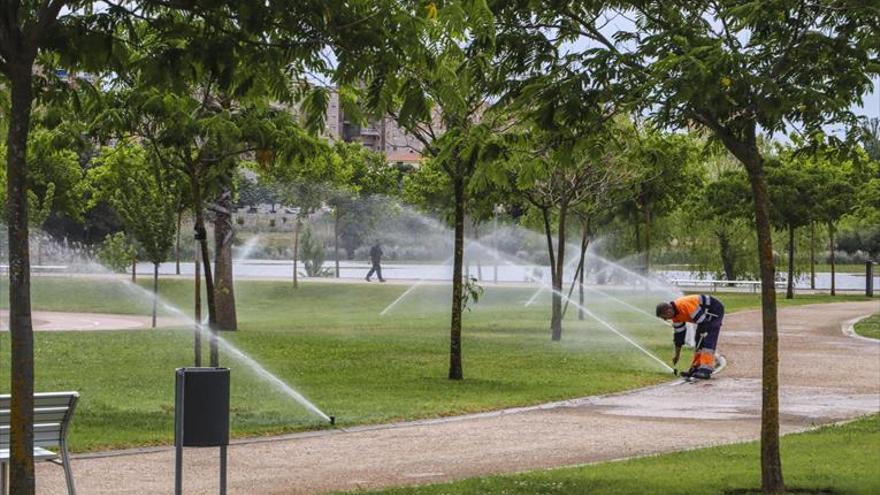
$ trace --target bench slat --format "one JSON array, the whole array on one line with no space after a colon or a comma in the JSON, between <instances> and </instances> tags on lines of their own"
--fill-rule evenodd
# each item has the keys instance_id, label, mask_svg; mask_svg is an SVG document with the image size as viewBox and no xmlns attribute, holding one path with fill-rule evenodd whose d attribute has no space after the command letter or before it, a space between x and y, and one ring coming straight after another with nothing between
<instances>
[{"instance_id":1,"label":"bench slat","mask_svg":"<svg viewBox=\"0 0 880 495\"><path fill-rule=\"evenodd\" d=\"M51 393L39 393L34 395L34 407L53 407L68 406L74 402L80 395L76 392L55 392ZM0 395L0 409L9 409L11 405L11 398L9 394Z\"/></svg>"},{"instance_id":2,"label":"bench slat","mask_svg":"<svg viewBox=\"0 0 880 495\"><path fill-rule=\"evenodd\" d=\"M53 400L41 401L34 401L34 408L57 407L67 407L71 404L71 400L63 399L51 399ZM10 401L0 401L0 409L10 409L11 405Z\"/></svg>"},{"instance_id":3,"label":"bench slat","mask_svg":"<svg viewBox=\"0 0 880 495\"><path fill-rule=\"evenodd\" d=\"M48 407L44 408L35 408L34 413L34 423L47 423L62 422L68 414L70 410L69 407ZM9 425L11 420L11 413L9 409L0 409L0 425Z\"/></svg>"},{"instance_id":4,"label":"bench slat","mask_svg":"<svg viewBox=\"0 0 880 495\"><path fill-rule=\"evenodd\" d=\"M34 446L56 446L60 444L62 439L62 427L61 423L43 423L34 425ZM9 448L10 438L10 426L0 426L0 448Z\"/></svg>"},{"instance_id":5,"label":"bench slat","mask_svg":"<svg viewBox=\"0 0 880 495\"><path fill-rule=\"evenodd\" d=\"M40 460L54 459L60 456L54 452L41 447L35 446L34 451L34 455L35 459ZM10 457L9 451L8 447L0 450L0 461L8 461Z\"/></svg>"}]
</instances>

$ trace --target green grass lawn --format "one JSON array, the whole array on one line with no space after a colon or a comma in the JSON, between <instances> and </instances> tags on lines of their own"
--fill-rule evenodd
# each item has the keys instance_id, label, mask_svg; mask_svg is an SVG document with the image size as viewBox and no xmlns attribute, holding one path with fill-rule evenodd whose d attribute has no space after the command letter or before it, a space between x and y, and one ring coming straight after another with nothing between
<instances>
[{"instance_id":1,"label":"green grass lawn","mask_svg":"<svg viewBox=\"0 0 880 495\"><path fill-rule=\"evenodd\" d=\"M880 339L880 312L860 321L855 326L855 332L860 335L871 338Z\"/></svg>"},{"instance_id":2,"label":"green grass lawn","mask_svg":"<svg viewBox=\"0 0 880 495\"><path fill-rule=\"evenodd\" d=\"M610 392L658 383L671 378L661 366L594 321L578 321L573 307L567 316L562 343L549 340L549 296L544 294L530 307L523 306L535 289L488 287L480 303L465 315L463 337L464 382L446 380L448 360L448 286L422 285L385 317L378 313L408 288L404 285L352 284L306 282L296 291L288 283L247 281L236 284L240 330L223 336L338 419L340 426L460 414ZM147 444L167 444L172 440L173 369L192 364L191 328L124 331L36 332L36 389L45 391L78 390L82 396L72 430L72 448L78 451ZM221 354L221 364L232 368L232 429L235 436L261 435L325 427L319 419L257 378L247 367ZM33 277L34 309L149 314L149 303L122 280ZM640 293L615 293L618 300L590 293L587 307L668 362L671 354L671 329L650 315L661 296ZM191 308L191 282L178 279L162 281L160 292L180 308ZM758 305L758 296L751 294L721 295L730 312ZM792 301L779 300L782 305L860 299L854 297L804 296ZM0 367L2 391L7 392L9 367ZM8 348L8 333L0 334L0 348ZM648 311L648 316L624 306L621 301Z\"/></svg>"},{"instance_id":3,"label":"green grass lawn","mask_svg":"<svg viewBox=\"0 0 880 495\"><path fill-rule=\"evenodd\" d=\"M593 495L658 494L682 495L737 494L759 493L760 483L760 448L757 442L709 448L624 461L524 473L477 478L452 483L396 489L372 493L387 495L556 495L589 494ZM781 449L786 486L792 493L853 494L880 494L880 416L874 415L844 425L828 426L809 432L783 437Z\"/></svg>"}]
</instances>

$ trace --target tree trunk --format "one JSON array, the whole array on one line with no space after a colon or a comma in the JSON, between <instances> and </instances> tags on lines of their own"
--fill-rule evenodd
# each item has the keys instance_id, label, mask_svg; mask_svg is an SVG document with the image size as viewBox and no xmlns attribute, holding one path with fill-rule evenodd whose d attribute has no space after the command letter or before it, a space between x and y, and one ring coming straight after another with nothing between
<instances>
[{"instance_id":1,"label":"tree trunk","mask_svg":"<svg viewBox=\"0 0 880 495\"><path fill-rule=\"evenodd\" d=\"M591 233L591 220L589 216L582 219L583 229L582 240L580 250L580 256L578 268L579 272L579 281L578 279L579 295L578 320L584 320L585 318L584 306L585 302L584 293L584 283L585 277L584 273L585 269L585 256L589 244Z\"/></svg>"},{"instance_id":2,"label":"tree trunk","mask_svg":"<svg viewBox=\"0 0 880 495\"><path fill-rule=\"evenodd\" d=\"M553 287L551 321L551 337L553 341L560 341L562 334L562 323L563 315L562 306L564 270L565 247L566 243L566 235L565 228L567 212L567 206L561 205L559 211L557 242L557 255L555 261L555 267L552 271L552 283Z\"/></svg>"},{"instance_id":3,"label":"tree trunk","mask_svg":"<svg viewBox=\"0 0 880 495\"><path fill-rule=\"evenodd\" d=\"M197 246L194 253L194 319L195 323L194 330L194 366L201 367L202 363L201 353L202 349L201 340L201 323L202 319L201 300L201 267L199 250Z\"/></svg>"},{"instance_id":4,"label":"tree trunk","mask_svg":"<svg viewBox=\"0 0 880 495\"><path fill-rule=\"evenodd\" d=\"M557 311L557 299L560 293L555 291L556 281L556 254L553 241L551 220L549 208L543 207L541 210L547 245L550 269L551 269L551 285L554 289L551 301L551 338L553 341L556 334L555 326ZM558 309L561 310L561 303Z\"/></svg>"},{"instance_id":5,"label":"tree trunk","mask_svg":"<svg viewBox=\"0 0 880 495\"><path fill-rule=\"evenodd\" d=\"M573 302L572 295L580 277L581 272L581 268L579 265L573 276L572 282L565 297L565 302L562 308L562 316L563 320L567 312L567 308L569 307L569 303ZM580 306L579 309L583 309Z\"/></svg>"},{"instance_id":6,"label":"tree trunk","mask_svg":"<svg viewBox=\"0 0 880 495\"><path fill-rule=\"evenodd\" d=\"M463 247L464 231L465 187L464 180L460 175L453 178L454 196L454 247L452 285L451 321L450 334L450 364L448 378L452 380L463 380L461 333L462 324L463 266L464 251Z\"/></svg>"},{"instance_id":7,"label":"tree trunk","mask_svg":"<svg viewBox=\"0 0 880 495\"><path fill-rule=\"evenodd\" d=\"M789 224L788 268L788 276L786 294L786 299L794 299L794 275L795 235L795 228Z\"/></svg>"},{"instance_id":8,"label":"tree trunk","mask_svg":"<svg viewBox=\"0 0 880 495\"><path fill-rule=\"evenodd\" d=\"M136 266L137 260L136 256L132 257L131 264L131 282L133 283L137 283Z\"/></svg>"},{"instance_id":9,"label":"tree trunk","mask_svg":"<svg viewBox=\"0 0 880 495\"><path fill-rule=\"evenodd\" d=\"M650 239L651 232L652 214L650 202L645 202L643 206L645 226L644 237L645 248L644 253L644 274L648 273L650 269L650 260L651 238Z\"/></svg>"},{"instance_id":10,"label":"tree trunk","mask_svg":"<svg viewBox=\"0 0 880 495\"><path fill-rule=\"evenodd\" d=\"M495 254L494 258L498 255L497 236L497 213L495 213L493 220L493 250ZM493 264L493 282L497 284L498 282L498 262L496 258Z\"/></svg>"},{"instance_id":11,"label":"tree trunk","mask_svg":"<svg viewBox=\"0 0 880 495\"><path fill-rule=\"evenodd\" d=\"M736 280L735 263L735 257L730 245L730 239L728 234L724 229L716 230L716 235L719 241L720 254L725 277L728 280Z\"/></svg>"},{"instance_id":12,"label":"tree trunk","mask_svg":"<svg viewBox=\"0 0 880 495\"><path fill-rule=\"evenodd\" d=\"M339 218L338 206L335 211L334 218L334 252L335 274L335 278L340 278L339 248L339 234L338 230Z\"/></svg>"},{"instance_id":13,"label":"tree trunk","mask_svg":"<svg viewBox=\"0 0 880 495\"><path fill-rule=\"evenodd\" d=\"M810 288L815 290L815 281L816 277L815 266L815 222L811 222L810 225Z\"/></svg>"},{"instance_id":14,"label":"tree trunk","mask_svg":"<svg viewBox=\"0 0 880 495\"><path fill-rule=\"evenodd\" d=\"M641 220L636 217L635 226L635 249L636 253L640 253L642 250L641 224Z\"/></svg>"},{"instance_id":15,"label":"tree trunk","mask_svg":"<svg viewBox=\"0 0 880 495\"><path fill-rule=\"evenodd\" d=\"M481 282L483 278L482 273L482 249L478 249L476 252L476 258L477 280ZM477 245L481 248L482 246L479 241L480 239L478 226L476 222L473 223L474 231L474 240Z\"/></svg>"},{"instance_id":16,"label":"tree trunk","mask_svg":"<svg viewBox=\"0 0 880 495\"><path fill-rule=\"evenodd\" d=\"M215 367L219 366L219 356L216 338L216 316L215 293L209 253L202 200L198 174L194 171L191 178L191 183L193 198L193 209L195 220L195 237L199 245L201 261L204 275L208 313L208 325L211 336L209 340L210 356L210 366Z\"/></svg>"},{"instance_id":17,"label":"tree trunk","mask_svg":"<svg viewBox=\"0 0 880 495\"><path fill-rule=\"evenodd\" d=\"M232 217L232 191L228 188L223 191L218 199L212 207L214 214L215 261L214 268L215 272L214 283L216 311L216 330L233 331L237 329L237 319L234 287L232 247L235 234Z\"/></svg>"},{"instance_id":18,"label":"tree trunk","mask_svg":"<svg viewBox=\"0 0 880 495\"><path fill-rule=\"evenodd\" d=\"M835 254L834 231L834 225L829 222L828 224L829 240L830 254L831 276L831 295L834 296L836 295L836 275Z\"/></svg>"},{"instance_id":19,"label":"tree trunk","mask_svg":"<svg viewBox=\"0 0 880 495\"><path fill-rule=\"evenodd\" d=\"M157 307L158 291L159 269L159 263L154 261L153 280L153 290L152 313L152 328L156 328L157 324Z\"/></svg>"},{"instance_id":20,"label":"tree trunk","mask_svg":"<svg viewBox=\"0 0 880 495\"><path fill-rule=\"evenodd\" d=\"M778 335L776 306L775 271L772 242L772 232L769 211L770 204L763 167L763 160L753 140L750 144L732 148L728 147L744 164L748 173L753 196L761 278L763 338L762 374L761 462L762 474L762 490L766 493L783 493L785 489L779 447L778 348Z\"/></svg>"},{"instance_id":21,"label":"tree trunk","mask_svg":"<svg viewBox=\"0 0 880 495\"><path fill-rule=\"evenodd\" d=\"M177 228L176 233L175 254L175 258L176 266L175 271L176 275L181 275L180 260L181 256L180 249L181 228L182 224L182 210L179 210L177 216Z\"/></svg>"},{"instance_id":22,"label":"tree trunk","mask_svg":"<svg viewBox=\"0 0 880 495\"><path fill-rule=\"evenodd\" d=\"M298 273L297 269L298 261L299 233L301 222L299 214L295 218L294 233L293 258L293 275L292 273L293 288L296 289L298 288Z\"/></svg>"},{"instance_id":23,"label":"tree trunk","mask_svg":"<svg viewBox=\"0 0 880 495\"><path fill-rule=\"evenodd\" d=\"M583 259L579 265L578 285L579 291L579 303L577 316L578 320L584 321L586 315L584 311L585 304L584 283L585 274L584 276L584 264ZM581 254L583 257L584 253Z\"/></svg>"},{"instance_id":24,"label":"tree trunk","mask_svg":"<svg viewBox=\"0 0 880 495\"><path fill-rule=\"evenodd\" d=\"M10 494L32 494L35 490L33 447L34 345L31 313L29 239L27 212L27 166L26 155L32 99L32 73L33 57L28 62L13 72L11 66L8 74L11 93L10 119L7 136L7 212L9 246L9 322L11 342L10 464Z\"/></svg>"}]
</instances>

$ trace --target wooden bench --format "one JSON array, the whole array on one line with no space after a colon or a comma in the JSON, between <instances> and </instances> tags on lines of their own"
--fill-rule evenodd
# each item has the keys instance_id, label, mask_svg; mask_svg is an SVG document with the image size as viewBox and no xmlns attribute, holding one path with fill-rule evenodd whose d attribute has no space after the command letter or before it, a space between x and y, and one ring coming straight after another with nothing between
<instances>
[{"instance_id":1,"label":"wooden bench","mask_svg":"<svg viewBox=\"0 0 880 495\"><path fill-rule=\"evenodd\" d=\"M54 392L50 393L35 393L34 398L34 460L43 460L60 464L64 470L69 495L76 494L67 445L67 436L72 416L79 397L78 392ZM10 410L11 396L3 393L0 397L0 495L6 495L7 464L10 459ZM57 448L57 453L47 448Z\"/></svg>"}]
</instances>

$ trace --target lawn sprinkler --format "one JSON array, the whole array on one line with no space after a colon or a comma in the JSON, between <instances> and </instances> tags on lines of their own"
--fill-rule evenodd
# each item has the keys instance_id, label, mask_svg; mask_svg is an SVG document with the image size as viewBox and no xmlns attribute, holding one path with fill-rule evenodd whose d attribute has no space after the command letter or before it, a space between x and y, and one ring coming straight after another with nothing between
<instances>
[{"instance_id":1,"label":"lawn sprinkler","mask_svg":"<svg viewBox=\"0 0 880 495\"><path fill-rule=\"evenodd\" d=\"M329 416L331 426L335 426L336 422L336 417L334 416Z\"/></svg>"}]
</instances>

